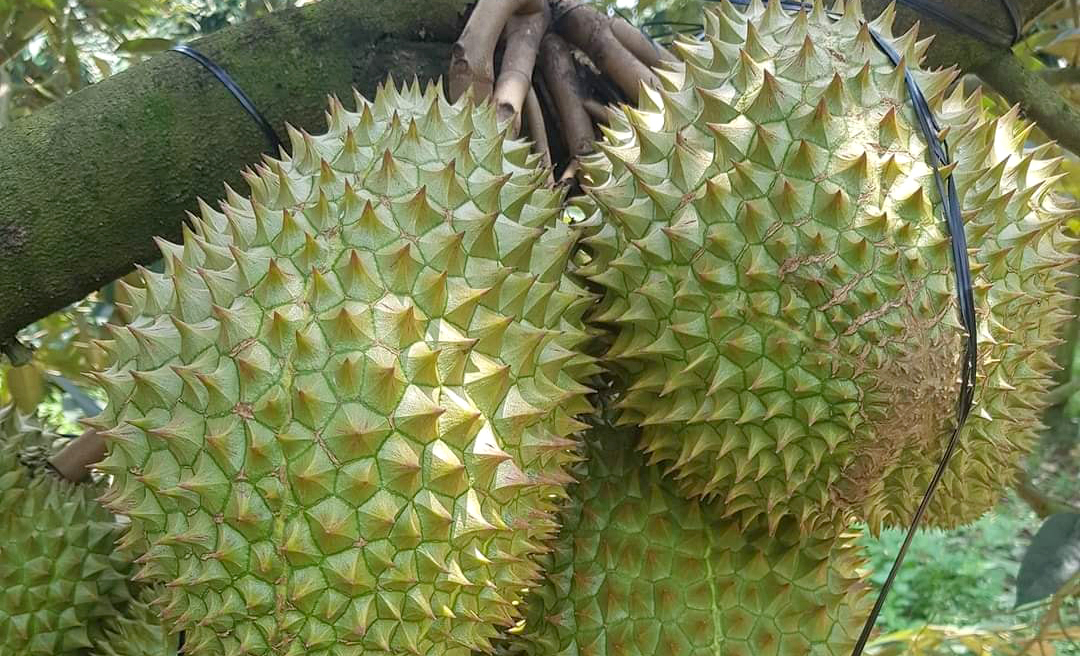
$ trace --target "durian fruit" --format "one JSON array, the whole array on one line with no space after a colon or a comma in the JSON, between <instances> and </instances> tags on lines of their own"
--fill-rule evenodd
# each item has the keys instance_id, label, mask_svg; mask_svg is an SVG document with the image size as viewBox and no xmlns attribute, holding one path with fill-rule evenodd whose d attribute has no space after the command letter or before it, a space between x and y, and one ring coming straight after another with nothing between
<instances>
[{"instance_id":1,"label":"durian fruit","mask_svg":"<svg viewBox=\"0 0 1080 656\"><path fill-rule=\"evenodd\" d=\"M576 346L588 338L580 319L593 298L563 273L578 235L561 220L561 192L544 187L545 172L525 141L509 138L489 103L447 102L438 86L397 88L391 82L381 87L373 103L358 97L356 112L333 100L326 135L292 131L292 152L246 173L251 199L230 191L220 213L204 205L179 245L160 242L165 272L143 271L144 285L126 288L131 324L112 329L110 368L97 374L110 399L99 420L109 451L100 468L116 477L107 505L133 522L125 544L144 549L136 579L166 585L158 607L172 628L184 630L189 655L460 654L487 649L497 626L513 624L522 593L541 573L533 557L556 532L555 511L564 491L579 414L589 410L582 381L597 368Z\"/></svg>"},{"instance_id":2,"label":"durian fruit","mask_svg":"<svg viewBox=\"0 0 1080 656\"><path fill-rule=\"evenodd\" d=\"M0 653L57 656L86 653L98 619L116 614L129 598L126 582L131 564L113 553L113 545L122 529L113 516L95 501L104 486L91 482L77 484L62 480L44 466L57 436L44 429L36 420L20 415L13 405L0 409Z\"/></svg>"},{"instance_id":3,"label":"durian fruit","mask_svg":"<svg viewBox=\"0 0 1080 656\"><path fill-rule=\"evenodd\" d=\"M159 614L152 604L153 600L160 596L160 591L152 588L145 588L141 595L127 606L122 614L108 619L104 623L104 630L96 641L93 656L177 656L179 647L179 633L170 635Z\"/></svg>"},{"instance_id":4,"label":"durian fruit","mask_svg":"<svg viewBox=\"0 0 1080 656\"><path fill-rule=\"evenodd\" d=\"M771 536L763 517L744 525L725 516L721 504L687 499L634 449L635 432L598 427L586 439L587 459L564 513L562 533L547 561L547 579L527 600L527 618L514 632L508 651L540 656L664 655L669 656L848 656L871 601L861 570L863 561L853 533L803 535L792 518L782 521Z\"/></svg>"},{"instance_id":5,"label":"durian fruit","mask_svg":"<svg viewBox=\"0 0 1080 656\"><path fill-rule=\"evenodd\" d=\"M644 426L643 446L651 462L663 464L684 494L721 501L726 512L748 523L763 515L773 531L789 516L807 531L823 524L842 527L852 513L872 527L907 525L955 424L964 335L957 309L951 245L927 154L929 149L913 113L903 74L912 74L947 131L954 163L942 173L956 180L972 257L979 330L978 387L974 412L926 520L943 528L974 520L994 503L1033 436L1051 364L1046 353L1064 319L1065 295L1057 288L1070 261L1062 228L1067 213L1051 193L1059 160L1054 145L1025 152L1024 139L1031 129L1012 114L990 121L978 109L979 98L944 100L955 71L927 72L916 67L929 44L913 31L893 37L891 8L868 26L857 2L848 2L839 20L831 20L818 1L810 11L789 12L778 2L755 2L744 12L725 2L709 3L703 40L677 39L673 50L682 61L659 71L661 89L643 89L641 107L619 111L597 153L583 164L587 192L604 219L584 243L594 260L580 272L606 289L596 320L617 330L606 357L625 388L620 423ZM871 39L872 27L904 57L895 67Z\"/></svg>"}]
</instances>

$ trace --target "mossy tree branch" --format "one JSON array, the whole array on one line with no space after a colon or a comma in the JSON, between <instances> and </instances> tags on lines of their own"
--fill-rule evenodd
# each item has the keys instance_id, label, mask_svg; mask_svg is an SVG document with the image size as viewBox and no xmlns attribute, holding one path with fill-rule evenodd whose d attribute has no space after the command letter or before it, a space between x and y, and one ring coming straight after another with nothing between
<instances>
[{"instance_id":1,"label":"mossy tree branch","mask_svg":"<svg viewBox=\"0 0 1080 656\"><path fill-rule=\"evenodd\" d=\"M257 159L265 145L261 133L217 82L194 62L167 53L0 130L0 345L21 327L60 308L156 256L151 236L178 239L182 212L195 207L195 197L217 198L223 180L240 186L238 170ZM353 85L368 94L388 71L400 79L415 74L426 77L442 74L460 26L458 13L466 0L324 0L306 7L269 16L201 39L196 46L226 67L281 132L286 120L313 131L321 128L325 91L346 94ZM956 65L987 78L1006 97L1021 104L1051 137L1074 149L1080 146L1080 116L1060 103L1052 87L1021 68L1002 45L988 45L929 19L923 21L922 32L937 36L929 54L930 66ZM636 67L666 55L610 19L601 21L586 8L572 13L559 27L577 35L584 46L596 46L596 35L607 37L608 51L628 54L609 59L607 68ZM1007 34L1012 29L1004 9L986 0L952 0L950 10L976 17ZM1054 0L1015 0L1027 20L1045 10ZM900 33L922 17L901 7L894 31ZM528 86L516 83L511 108L519 113ZM863 0L866 15L881 13L889 0ZM565 137L589 132L568 130L566 117L556 116L552 122ZM628 75L622 87L631 91L647 75ZM572 154L581 149L580 139L569 139ZM518 0L514 6L536 4L530 0Z\"/></svg>"},{"instance_id":2,"label":"mossy tree branch","mask_svg":"<svg viewBox=\"0 0 1080 656\"><path fill-rule=\"evenodd\" d=\"M1080 84L1080 67L1069 67L1067 68L1051 68L1040 70L1038 75L1048 84L1056 86L1061 85Z\"/></svg>"},{"instance_id":3,"label":"mossy tree branch","mask_svg":"<svg viewBox=\"0 0 1080 656\"><path fill-rule=\"evenodd\" d=\"M1000 93L1008 102L1019 105L1024 114L1036 123L1042 132L1068 150L1080 154L1080 112L1058 93L1048 81L1037 73L1025 68L1016 56L1008 54L989 60L971 70L981 79Z\"/></svg>"},{"instance_id":4,"label":"mossy tree branch","mask_svg":"<svg viewBox=\"0 0 1080 656\"><path fill-rule=\"evenodd\" d=\"M196 209L196 197L220 198L223 180L243 189L239 171L256 160L267 146L264 135L216 79L193 61L174 53L165 53L0 129L0 344L24 326L78 299L157 256L153 236L179 240L183 211ZM325 0L297 9L280 12L214 34L191 44L226 69L283 136L286 121L314 131L323 129L327 92L350 98L353 85L368 95L389 73L399 80L443 75L451 44L457 35L463 0Z\"/></svg>"},{"instance_id":5,"label":"mossy tree branch","mask_svg":"<svg viewBox=\"0 0 1080 656\"><path fill-rule=\"evenodd\" d=\"M963 71L977 75L1011 103L1018 104L1030 120L1034 120L1045 134L1069 150L1080 153L1080 114L1037 72L1025 69L1021 63L1005 46L989 44L912 10L901 7L896 9L895 33L902 33L916 23L920 25L920 36L932 35L935 39L927 55L927 65L934 67L959 66ZM1012 25L1004 6L996 0L951 0L947 9L959 17L972 17L1004 34L1011 34ZM1024 21L1030 21L1054 4L1055 0L1013 0ZM863 0L866 16L876 16L892 4L887 0Z\"/></svg>"}]
</instances>

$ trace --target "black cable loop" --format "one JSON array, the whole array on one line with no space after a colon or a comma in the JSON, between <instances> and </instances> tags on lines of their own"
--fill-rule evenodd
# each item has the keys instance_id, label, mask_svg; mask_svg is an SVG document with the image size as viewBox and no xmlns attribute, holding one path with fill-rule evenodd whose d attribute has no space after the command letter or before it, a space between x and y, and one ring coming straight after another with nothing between
<instances>
[{"instance_id":1,"label":"black cable loop","mask_svg":"<svg viewBox=\"0 0 1080 656\"><path fill-rule=\"evenodd\" d=\"M213 74L236 99L248 115L253 119L265 136L270 146L270 154L276 156L284 144L269 121L258 111L253 102L226 71L206 56L188 45L179 44L170 48L169 51L176 52L192 59L197 62Z\"/></svg>"},{"instance_id":2,"label":"black cable loop","mask_svg":"<svg viewBox=\"0 0 1080 656\"><path fill-rule=\"evenodd\" d=\"M935 183L941 199L942 209L950 238L959 315L966 332L956 411L955 425L950 435L943 454L920 503L913 516L903 542L852 652L852 656L860 656L863 652L920 523L958 445L960 433L973 405L976 383L977 357L977 320L973 295L973 285L961 210L954 178L943 179L940 171L950 163L947 143L938 138L940 127L920 87L909 70L905 74L905 83L917 120L927 142ZM876 45L896 66L902 57L881 35L868 26L870 34ZM805 3L791 0L774 0L789 9L802 10L809 8ZM734 4L749 6L749 0L729 0ZM1014 25L1019 25L1015 12L1010 12L1014 17ZM1001 0L1008 6L1012 0ZM836 18L835 12L828 12L831 17Z\"/></svg>"}]
</instances>

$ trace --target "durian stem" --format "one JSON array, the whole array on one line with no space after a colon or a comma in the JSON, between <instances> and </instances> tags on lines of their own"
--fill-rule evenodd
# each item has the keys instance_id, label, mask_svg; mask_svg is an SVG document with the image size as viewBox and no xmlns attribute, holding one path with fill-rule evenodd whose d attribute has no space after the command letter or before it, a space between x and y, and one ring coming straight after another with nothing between
<instances>
[{"instance_id":1,"label":"durian stem","mask_svg":"<svg viewBox=\"0 0 1080 656\"><path fill-rule=\"evenodd\" d=\"M611 116L608 106L592 98L586 98L583 102L584 107L594 122L601 124L606 124L610 122Z\"/></svg>"},{"instance_id":2,"label":"durian stem","mask_svg":"<svg viewBox=\"0 0 1080 656\"><path fill-rule=\"evenodd\" d=\"M245 186L239 170L258 160L266 145L265 136L218 81L198 64L175 53L163 53L0 129L0 345L24 326L82 298L133 269L135 263L149 263L159 258L153 236L179 241L184 211L195 209L198 196L213 202L222 195L222 180L239 189ZM220 30L191 44L224 67L282 135L285 121L314 132L324 129L327 93L351 98L353 86L369 96L389 72L400 81L416 75L425 80L442 75L459 28L460 0L324 0Z\"/></svg>"},{"instance_id":3,"label":"durian stem","mask_svg":"<svg viewBox=\"0 0 1080 656\"><path fill-rule=\"evenodd\" d=\"M479 0L475 6L468 22L452 48L448 82L449 93L452 99L457 99L471 87L477 99L491 97L495 82L494 67L494 54L499 38L511 17L517 14L530 14L544 11L544 0Z\"/></svg>"},{"instance_id":4,"label":"durian stem","mask_svg":"<svg viewBox=\"0 0 1080 656\"><path fill-rule=\"evenodd\" d=\"M609 23L612 34L625 48L646 66L652 67L663 61L676 62L677 58L661 45L650 39L638 29L622 18L610 18Z\"/></svg>"},{"instance_id":5,"label":"durian stem","mask_svg":"<svg viewBox=\"0 0 1080 656\"><path fill-rule=\"evenodd\" d=\"M506 44L494 92L494 100L499 120L513 119L513 130L516 135L520 129L522 108L532 87L532 77L540 42L547 28L551 14L546 2L541 2L541 11L511 17L507 24L504 37Z\"/></svg>"},{"instance_id":6,"label":"durian stem","mask_svg":"<svg viewBox=\"0 0 1080 656\"><path fill-rule=\"evenodd\" d=\"M547 131L538 97L534 89L530 86L525 99L523 110L526 126L530 137L534 143L534 150L541 155L543 167L550 170L552 163Z\"/></svg>"},{"instance_id":7,"label":"durian stem","mask_svg":"<svg viewBox=\"0 0 1080 656\"><path fill-rule=\"evenodd\" d=\"M577 85L577 76L569 45L559 36L553 33L548 33L541 42L540 57L542 71L546 86L551 96L560 119L564 142L571 158L588 153L592 150L594 136L591 119L585 109L582 96Z\"/></svg>"},{"instance_id":8,"label":"durian stem","mask_svg":"<svg viewBox=\"0 0 1080 656\"><path fill-rule=\"evenodd\" d=\"M1080 154L1080 113L1043 78L1037 73L1025 68L1018 58L1010 54L1004 54L986 62L972 71L1006 98L1011 103L1018 104L1028 119L1033 120L1042 132L1068 150Z\"/></svg>"},{"instance_id":9,"label":"durian stem","mask_svg":"<svg viewBox=\"0 0 1080 656\"><path fill-rule=\"evenodd\" d=\"M554 14L558 17L553 26L569 43L583 51L601 71L608 75L628 98L637 102L640 84L656 87L659 83L657 77L649 68L646 61L657 62L663 57L642 34L637 33L638 38L631 36L629 32L638 32L628 24L615 29L614 24L626 22L620 17L607 17L590 7L577 4L581 0L558 0L554 6ZM616 37L616 29L623 35L626 43Z\"/></svg>"},{"instance_id":10,"label":"durian stem","mask_svg":"<svg viewBox=\"0 0 1080 656\"><path fill-rule=\"evenodd\" d=\"M50 465L64 478L73 482L80 482L89 476L91 466L99 462L105 457L106 447L104 439L95 431L90 429L70 442L61 450L49 459Z\"/></svg>"}]
</instances>

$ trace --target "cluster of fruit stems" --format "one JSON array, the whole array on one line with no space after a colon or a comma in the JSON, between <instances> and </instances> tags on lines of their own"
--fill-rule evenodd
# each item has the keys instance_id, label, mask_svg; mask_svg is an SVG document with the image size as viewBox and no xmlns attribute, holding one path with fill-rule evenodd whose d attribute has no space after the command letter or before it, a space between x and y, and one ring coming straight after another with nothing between
<instances>
[{"instance_id":1,"label":"cluster of fruit stems","mask_svg":"<svg viewBox=\"0 0 1080 656\"><path fill-rule=\"evenodd\" d=\"M523 126L548 167L554 163L560 182L572 181L577 171L576 158L592 151L596 136L593 125L608 122L607 105L613 102L636 102L641 85L658 86L658 81L651 68L663 60L674 60L674 56L620 17L609 17L578 0L478 0L452 52L448 82L450 96L454 100L470 90L477 97L493 99L499 119L512 121L512 129L516 134ZM497 55L501 55L497 77L494 72Z\"/></svg>"}]
</instances>

